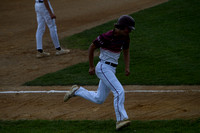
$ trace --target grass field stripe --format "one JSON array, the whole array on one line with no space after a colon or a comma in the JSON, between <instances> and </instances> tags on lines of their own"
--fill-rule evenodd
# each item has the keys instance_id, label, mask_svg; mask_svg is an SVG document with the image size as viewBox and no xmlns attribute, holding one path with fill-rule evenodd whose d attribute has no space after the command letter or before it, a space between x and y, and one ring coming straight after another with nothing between
<instances>
[{"instance_id":1,"label":"grass field stripe","mask_svg":"<svg viewBox=\"0 0 200 133\"><path fill-rule=\"evenodd\" d=\"M191 92L200 92L200 90L128 90L124 92L127 93L176 93ZM70 91L56 90L51 90L49 91L0 91L0 94L10 94L25 93L65 93Z\"/></svg>"}]
</instances>

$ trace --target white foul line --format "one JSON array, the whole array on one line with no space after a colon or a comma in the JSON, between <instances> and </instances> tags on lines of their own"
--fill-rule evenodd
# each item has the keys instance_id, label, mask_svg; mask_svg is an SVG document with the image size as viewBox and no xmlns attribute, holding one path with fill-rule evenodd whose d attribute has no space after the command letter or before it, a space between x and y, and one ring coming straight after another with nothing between
<instances>
[{"instance_id":1,"label":"white foul line","mask_svg":"<svg viewBox=\"0 0 200 133\"><path fill-rule=\"evenodd\" d=\"M174 93L189 92L200 92L200 90L128 90L124 92L127 93ZM0 94L10 94L25 93L65 93L70 91L55 90L51 90L49 91L0 91Z\"/></svg>"}]
</instances>

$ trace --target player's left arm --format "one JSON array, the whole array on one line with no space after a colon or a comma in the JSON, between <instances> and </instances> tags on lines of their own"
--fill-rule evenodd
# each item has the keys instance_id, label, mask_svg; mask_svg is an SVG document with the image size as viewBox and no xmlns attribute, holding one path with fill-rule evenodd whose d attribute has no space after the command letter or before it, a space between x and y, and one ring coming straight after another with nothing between
<instances>
[{"instance_id":1,"label":"player's left arm","mask_svg":"<svg viewBox=\"0 0 200 133\"><path fill-rule=\"evenodd\" d=\"M129 76L130 72L130 68L129 67L130 63L130 59L129 48L128 49L124 49L123 51L125 64L125 75L128 76Z\"/></svg>"}]
</instances>

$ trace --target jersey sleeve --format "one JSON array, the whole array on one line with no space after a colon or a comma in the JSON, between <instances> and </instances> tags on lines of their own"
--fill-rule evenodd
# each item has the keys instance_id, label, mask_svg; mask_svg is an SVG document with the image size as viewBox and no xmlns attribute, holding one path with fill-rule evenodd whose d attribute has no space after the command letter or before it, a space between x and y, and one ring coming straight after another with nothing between
<instances>
[{"instance_id":1,"label":"jersey sleeve","mask_svg":"<svg viewBox=\"0 0 200 133\"><path fill-rule=\"evenodd\" d=\"M110 41L109 39L104 36L104 34L100 35L93 41L93 43L97 48L101 47L105 47Z\"/></svg>"}]
</instances>

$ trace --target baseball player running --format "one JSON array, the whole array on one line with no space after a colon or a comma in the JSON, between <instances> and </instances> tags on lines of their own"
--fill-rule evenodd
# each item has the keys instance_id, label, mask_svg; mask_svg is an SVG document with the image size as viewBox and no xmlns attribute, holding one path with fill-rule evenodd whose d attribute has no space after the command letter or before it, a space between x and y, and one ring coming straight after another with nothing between
<instances>
[{"instance_id":1,"label":"baseball player running","mask_svg":"<svg viewBox=\"0 0 200 133\"><path fill-rule=\"evenodd\" d=\"M71 91L66 93L64 97L64 102L68 101L71 97L75 96L79 96L97 104L102 104L105 100L111 91L113 93L114 97L114 106L116 117L117 122L116 123L116 130L122 129L124 127L128 126L130 123L129 119L128 121L128 116L124 107L124 104L125 96L123 87L115 75L116 69L118 64L118 60L120 56L120 52L123 50L124 57L125 63L125 73L127 77L130 73L129 66L129 45L130 41L129 34L131 31L135 29L135 23L134 19L130 16L126 15L122 15L118 20L118 22L114 25L114 29L98 36L89 47L89 63L90 67L89 70L89 74L92 75L96 73L97 76L100 80L97 92L91 91L89 91L82 87L78 87L77 85L72 86ZM100 57L99 55L100 60L96 66L95 68L93 61L94 56L94 52L96 48L100 48Z\"/></svg>"},{"instance_id":2,"label":"baseball player running","mask_svg":"<svg viewBox=\"0 0 200 133\"><path fill-rule=\"evenodd\" d=\"M49 1L50 0L36 0L35 3L35 10L37 18L38 28L37 26L36 36L37 52L38 50L36 57L40 58L41 57L49 56L51 54L43 51L42 42L42 38L45 31L45 25L46 23L49 29L51 38L56 49L56 51L55 55L60 55L65 54L70 52L70 50L68 49L65 50L60 47L60 45L57 33L57 29L55 21L56 17L54 13L51 5Z\"/></svg>"}]
</instances>

